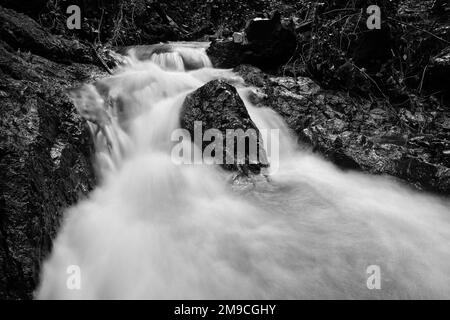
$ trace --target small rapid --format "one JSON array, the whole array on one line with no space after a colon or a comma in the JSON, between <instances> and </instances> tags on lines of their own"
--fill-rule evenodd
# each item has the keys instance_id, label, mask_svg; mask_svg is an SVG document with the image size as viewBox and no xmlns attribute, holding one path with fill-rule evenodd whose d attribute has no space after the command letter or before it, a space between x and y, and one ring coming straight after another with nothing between
<instances>
[{"instance_id":1,"label":"small rapid","mask_svg":"<svg viewBox=\"0 0 450 320\"><path fill-rule=\"evenodd\" d=\"M388 178L343 171L299 147L282 118L271 109L253 106L249 98L250 91L241 78L230 70L213 69L202 44L171 44L169 48L155 47L131 51L124 66L114 75L71 94L81 115L102 125L100 132L92 125L100 183L89 196L67 211L50 256L44 265L36 298L45 299L348 299L450 298L450 205L448 200L417 192ZM252 119L259 129L279 129L279 155L270 159L272 170L269 178L241 191L233 190L223 170L216 166L176 164L171 160L171 133L180 126L180 110L186 96L213 79L224 79L236 86ZM371 290L367 286L369 266L379 266L382 288ZM74 290L68 286L70 265L79 267L80 287ZM112 103L105 101L105 91ZM266 150L271 145L265 141Z\"/></svg>"}]
</instances>

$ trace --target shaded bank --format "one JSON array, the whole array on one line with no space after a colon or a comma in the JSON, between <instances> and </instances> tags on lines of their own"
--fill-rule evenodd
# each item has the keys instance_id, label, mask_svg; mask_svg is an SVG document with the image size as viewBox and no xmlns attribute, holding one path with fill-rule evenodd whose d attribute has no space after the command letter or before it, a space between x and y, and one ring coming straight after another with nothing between
<instances>
[{"instance_id":1,"label":"shaded bank","mask_svg":"<svg viewBox=\"0 0 450 320\"><path fill-rule=\"evenodd\" d=\"M49 34L30 18L0 7L0 21L2 37L0 44L0 245L0 297L7 299L29 299L37 283L41 263L51 248L64 210L89 192L95 184L95 178L91 162L91 138L84 121L77 113L65 93L66 89L83 81L89 81L96 74L103 74L97 66L86 64L80 64L72 61L92 62L93 58L79 53L90 52L87 48L73 41L56 38ZM66 61L66 65L56 61Z\"/></svg>"}]
</instances>

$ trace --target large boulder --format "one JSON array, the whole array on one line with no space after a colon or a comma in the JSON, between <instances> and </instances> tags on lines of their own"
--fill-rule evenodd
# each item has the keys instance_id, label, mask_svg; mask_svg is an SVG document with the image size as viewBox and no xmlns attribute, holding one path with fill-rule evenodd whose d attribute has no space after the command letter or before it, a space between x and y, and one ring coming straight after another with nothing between
<instances>
[{"instance_id":1,"label":"large boulder","mask_svg":"<svg viewBox=\"0 0 450 320\"><path fill-rule=\"evenodd\" d=\"M387 105L374 102L361 98L352 97L340 92L323 90L309 78L277 77L270 76L251 66L241 66L235 69L245 80L250 85L257 87L264 94L258 94L254 100L258 105L271 107L281 115L298 138L300 144L308 146L342 168L361 170L375 174L387 174L406 181L420 189L450 195L450 119L445 112L435 110L427 111L423 109L414 111L403 109L394 111Z\"/></svg>"},{"instance_id":2,"label":"large boulder","mask_svg":"<svg viewBox=\"0 0 450 320\"><path fill-rule=\"evenodd\" d=\"M210 129L217 129L225 140L213 140L214 145L220 144L223 154L217 155L224 160L221 165L224 169L238 171L247 175L251 173L257 174L261 172L261 168L268 167L267 158L263 146L263 142L256 126L251 119L244 104L235 88L231 85L221 80L214 80L203 86L191 94L187 96L182 107L181 118L181 124L182 128L187 129L192 137L194 137L195 125L201 122L203 133ZM238 143L245 143L245 153L238 153ZM206 141L202 141L202 146L198 146L204 150L212 142ZM227 135L227 130L234 131L237 135L236 137ZM229 146L230 140L233 144L234 151Z\"/></svg>"}]
</instances>

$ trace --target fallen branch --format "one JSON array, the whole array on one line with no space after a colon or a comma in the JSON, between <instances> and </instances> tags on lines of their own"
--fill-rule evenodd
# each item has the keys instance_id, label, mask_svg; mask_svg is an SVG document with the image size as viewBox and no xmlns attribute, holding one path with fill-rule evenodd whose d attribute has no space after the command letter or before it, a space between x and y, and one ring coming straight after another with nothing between
<instances>
[{"instance_id":1,"label":"fallen branch","mask_svg":"<svg viewBox=\"0 0 450 320\"><path fill-rule=\"evenodd\" d=\"M363 70L357 66L355 64L351 63L353 67L354 67L365 77L373 83L386 100L390 100L389 99L380 88L374 79Z\"/></svg>"},{"instance_id":2,"label":"fallen branch","mask_svg":"<svg viewBox=\"0 0 450 320\"><path fill-rule=\"evenodd\" d=\"M340 9L336 9L328 11L322 14L322 15L326 15L332 13L344 11L357 11L353 8L342 8Z\"/></svg>"},{"instance_id":3,"label":"fallen branch","mask_svg":"<svg viewBox=\"0 0 450 320\"><path fill-rule=\"evenodd\" d=\"M90 44L91 47L95 55L104 69L111 75L113 74L112 70L109 68L104 60L99 54L95 48L93 44Z\"/></svg>"}]
</instances>

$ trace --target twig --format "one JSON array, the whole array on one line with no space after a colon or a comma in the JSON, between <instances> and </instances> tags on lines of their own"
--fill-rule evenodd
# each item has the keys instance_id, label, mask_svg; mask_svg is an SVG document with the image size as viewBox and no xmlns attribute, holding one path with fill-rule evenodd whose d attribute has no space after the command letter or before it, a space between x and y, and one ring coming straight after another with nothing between
<instances>
[{"instance_id":1,"label":"twig","mask_svg":"<svg viewBox=\"0 0 450 320\"><path fill-rule=\"evenodd\" d=\"M296 47L292 55L288 61L284 64L283 69L283 76L285 76L285 73L287 65L290 63L296 54L298 49L298 44L299 44L297 41Z\"/></svg>"},{"instance_id":2,"label":"twig","mask_svg":"<svg viewBox=\"0 0 450 320\"><path fill-rule=\"evenodd\" d=\"M93 45L94 44L90 44L91 47L95 54L95 55L100 62L104 69L111 75L113 74L112 70L108 67L106 63L101 57Z\"/></svg>"},{"instance_id":3,"label":"twig","mask_svg":"<svg viewBox=\"0 0 450 320\"><path fill-rule=\"evenodd\" d=\"M428 66L429 65L426 65L423 72L419 88L419 95L422 91L422 90L424 79Z\"/></svg>"},{"instance_id":4,"label":"twig","mask_svg":"<svg viewBox=\"0 0 450 320\"><path fill-rule=\"evenodd\" d=\"M339 22L347 18L347 19L353 16L358 14L359 13L354 13L352 14L344 15L344 16L337 20L332 22L330 25L327 26L330 27Z\"/></svg>"},{"instance_id":5,"label":"twig","mask_svg":"<svg viewBox=\"0 0 450 320\"><path fill-rule=\"evenodd\" d=\"M360 73L374 84L386 100L389 100L387 96L384 93L379 87L375 80L371 77L364 71L357 66L355 64L351 63Z\"/></svg>"},{"instance_id":6,"label":"twig","mask_svg":"<svg viewBox=\"0 0 450 320\"><path fill-rule=\"evenodd\" d=\"M102 8L102 12L98 27L98 31L97 38L99 43L101 43L101 31L104 15L104 8Z\"/></svg>"},{"instance_id":7,"label":"twig","mask_svg":"<svg viewBox=\"0 0 450 320\"><path fill-rule=\"evenodd\" d=\"M342 50L342 37L344 33L347 37L348 40L348 38L347 33L346 35L344 31L349 21L350 17L350 15L346 20L346 21L342 28L341 27L341 32L339 42L339 49Z\"/></svg>"},{"instance_id":8,"label":"twig","mask_svg":"<svg viewBox=\"0 0 450 320\"><path fill-rule=\"evenodd\" d=\"M331 10L322 14L323 15L325 15L331 13L343 11L355 11L355 9L351 8L344 8L342 9L337 9Z\"/></svg>"},{"instance_id":9,"label":"twig","mask_svg":"<svg viewBox=\"0 0 450 320\"><path fill-rule=\"evenodd\" d=\"M412 27L418 30L426 33L441 41L446 42L444 43L450 44L450 42L436 35L429 31L422 28L417 27L409 23L404 22L390 17L388 17L388 19L399 23L404 25Z\"/></svg>"},{"instance_id":10,"label":"twig","mask_svg":"<svg viewBox=\"0 0 450 320\"><path fill-rule=\"evenodd\" d=\"M114 25L115 25L111 39L110 38L111 43L113 42L117 45L119 39L121 39L120 31L121 25L122 27L123 13L123 9L124 3L121 3L121 5L119 11L119 12L114 19Z\"/></svg>"}]
</instances>

